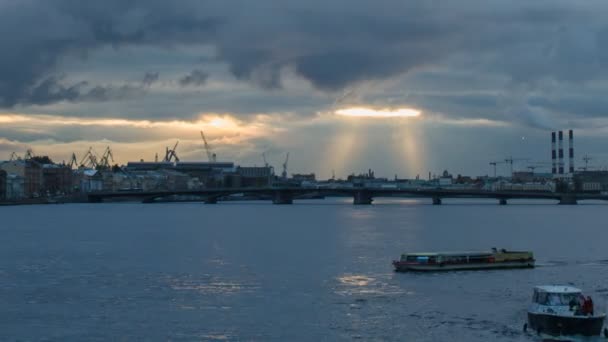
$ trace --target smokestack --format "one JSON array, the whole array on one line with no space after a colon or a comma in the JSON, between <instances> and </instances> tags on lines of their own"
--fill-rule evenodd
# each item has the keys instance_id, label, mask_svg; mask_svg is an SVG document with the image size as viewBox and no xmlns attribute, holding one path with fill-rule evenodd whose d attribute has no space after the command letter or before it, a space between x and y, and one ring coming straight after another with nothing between
<instances>
[{"instance_id":1,"label":"smokestack","mask_svg":"<svg viewBox=\"0 0 608 342\"><path fill-rule=\"evenodd\" d=\"M574 156L573 137L573 130L569 130L569 172L570 174L574 174Z\"/></svg>"},{"instance_id":2,"label":"smokestack","mask_svg":"<svg viewBox=\"0 0 608 342\"><path fill-rule=\"evenodd\" d=\"M562 175L564 174L564 162L563 143L563 131L559 131L558 134L558 158L559 174Z\"/></svg>"},{"instance_id":3,"label":"smokestack","mask_svg":"<svg viewBox=\"0 0 608 342\"><path fill-rule=\"evenodd\" d=\"M552 158L552 173L553 175L557 174L557 165L556 156L557 158L556 151L556 132L552 132L551 134L551 138Z\"/></svg>"}]
</instances>

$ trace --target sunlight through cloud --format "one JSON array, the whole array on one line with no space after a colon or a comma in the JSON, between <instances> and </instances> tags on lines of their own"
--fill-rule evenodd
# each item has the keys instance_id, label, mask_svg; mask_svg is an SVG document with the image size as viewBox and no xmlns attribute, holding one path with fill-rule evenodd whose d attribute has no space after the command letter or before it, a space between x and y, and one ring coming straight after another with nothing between
<instances>
[{"instance_id":1,"label":"sunlight through cloud","mask_svg":"<svg viewBox=\"0 0 608 342\"><path fill-rule=\"evenodd\" d=\"M418 110L410 108L384 109L377 109L362 107L351 107L353 108L348 108L336 110L334 114L341 116L353 117L376 118L386 118L409 117L418 117L422 113Z\"/></svg>"}]
</instances>

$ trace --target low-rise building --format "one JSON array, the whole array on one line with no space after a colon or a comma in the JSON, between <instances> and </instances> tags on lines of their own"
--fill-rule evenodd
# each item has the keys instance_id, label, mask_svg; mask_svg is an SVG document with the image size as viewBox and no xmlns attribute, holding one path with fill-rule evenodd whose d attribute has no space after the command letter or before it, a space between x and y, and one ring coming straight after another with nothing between
<instances>
[{"instance_id":1,"label":"low-rise building","mask_svg":"<svg viewBox=\"0 0 608 342\"><path fill-rule=\"evenodd\" d=\"M582 171L580 172L574 172L573 179L574 187L576 191L591 192L597 192L608 191L608 171Z\"/></svg>"},{"instance_id":2,"label":"low-rise building","mask_svg":"<svg viewBox=\"0 0 608 342\"><path fill-rule=\"evenodd\" d=\"M51 164L42 165L42 178L43 188L42 186L43 193L54 194L67 194L73 192L73 184L72 177L73 173L71 168L65 165Z\"/></svg>"},{"instance_id":3,"label":"low-rise building","mask_svg":"<svg viewBox=\"0 0 608 342\"><path fill-rule=\"evenodd\" d=\"M24 187L25 182L24 178L18 175L14 174L7 174L6 191L6 200L18 200L26 198Z\"/></svg>"},{"instance_id":4,"label":"low-rise building","mask_svg":"<svg viewBox=\"0 0 608 342\"><path fill-rule=\"evenodd\" d=\"M0 201L2 201L6 199L7 195L7 172L3 170L0 169Z\"/></svg>"},{"instance_id":5,"label":"low-rise building","mask_svg":"<svg viewBox=\"0 0 608 342\"><path fill-rule=\"evenodd\" d=\"M0 169L6 171L8 175L13 174L23 179L23 188L24 196L29 198L41 196L40 195L42 188L42 166L37 162L30 160L14 160L10 161L7 161L0 164Z\"/></svg>"}]
</instances>

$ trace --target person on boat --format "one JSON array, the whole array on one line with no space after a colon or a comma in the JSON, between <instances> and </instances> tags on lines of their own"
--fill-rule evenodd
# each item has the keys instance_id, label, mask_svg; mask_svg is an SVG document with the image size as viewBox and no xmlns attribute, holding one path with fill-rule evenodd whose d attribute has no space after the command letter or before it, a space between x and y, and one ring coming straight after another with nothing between
<instances>
[{"instance_id":1,"label":"person on boat","mask_svg":"<svg viewBox=\"0 0 608 342\"><path fill-rule=\"evenodd\" d=\"M572 297L572 298L569 302L569 310L574 312L578 311L578 299L576 297Z\"/></svg>"},{"instance_id":2,"label":"person on boat","mask_svg":"<svg viewBox=\"0 0 608 342\"><path fill-rule=\"evenodd\" d=\"M593 304L592 300L590 296L587 296L584 300L582 308L582 314L585 315L593 315Z\"/></svg>"}]
</instances>

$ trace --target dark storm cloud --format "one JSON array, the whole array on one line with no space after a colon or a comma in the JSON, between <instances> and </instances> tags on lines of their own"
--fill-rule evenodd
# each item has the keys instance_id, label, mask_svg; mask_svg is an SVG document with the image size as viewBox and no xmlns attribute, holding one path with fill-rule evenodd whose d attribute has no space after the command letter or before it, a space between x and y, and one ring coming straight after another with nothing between
<instances>
[{"instance_id":1,"label":"dark storm cloud","mask_svg":"<svg viewBox=\"0 0 608 342\"><path fill-rule=\"evenodd\" d=\"M83 95L83 83L59 86L57 64L65 56L86 56L97 48L105 46L121 47L131 45L177 48L186 45L209 45L215 48L218 60L226 62L236 78L252 81L265 88L281 88L283 69L292 70L321 90L332 92L363 81L384 79L413 70L458 61L457 65L472 71L504 74L515 82L534 84L548 78L563 82L582 82L607 76L608 28L603 19L608 6L605 2L539 1L417 1L381 0L373 2L358 0L279 2L269 0L220 2L187 0L176 2L149 0L91 2L72 0L30 0L18 1L0 0L0 32L4 32L0 62L0 107L11 107L17 104L37 104L82 98L108 99L113 91L96 88ZM194 73L179 81L183 85L198 85L207 78Z\"/></svg>"},{"instance_id":2,"label":"dark storm cloud","mask_svg":"<svg viewBox=\"0 0 608 342\"><path fill-rule=\"evenodd\" d=\"M189 74L181 78L178 82L182 87L189 86L201 86L205 84L209 76L208 74L201 70L195 69L197 70L194 70Z\"/></svg>"},{"instance_id":3,"label":"dark storm cloud","mask_svg":"<svg viewBox=\"0 0 608 342\"><path fill-rule=\"evenodd\" d=\"M65 85L63 81L63 77L49 76L27 90L28 103L36 105L45 105L60 101L77 102L101 102L111 100L119 100L131 98L143 93L149 86L158 80L158 73L146 73L142 81L136 84L124 84L119 86L109 85L97 85L89 88L89 82L83 81L73 84Z\"/></svg>"}]
</instances>

